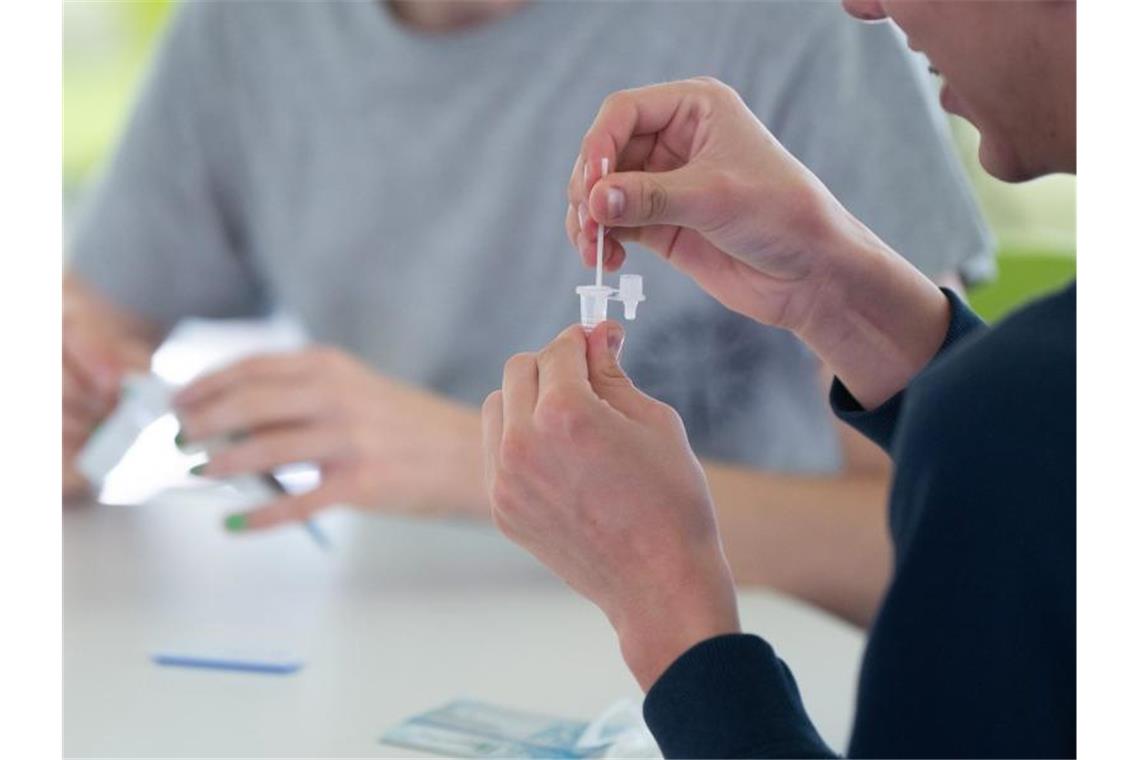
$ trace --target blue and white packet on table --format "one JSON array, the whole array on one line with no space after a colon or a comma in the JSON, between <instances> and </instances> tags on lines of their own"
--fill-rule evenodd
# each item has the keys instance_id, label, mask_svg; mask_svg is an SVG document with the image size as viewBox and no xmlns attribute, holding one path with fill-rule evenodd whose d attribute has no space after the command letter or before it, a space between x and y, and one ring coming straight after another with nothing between
<instances>
[{"instance_id":1,"label":"blue and white packet on table","mask_svg":"<svg viewBox=\"0 0 1140 760\"><path fill-rule=\"evenodd\" d=\"M468 700L457 700L434 710L413 717L385 733L380 740L388 744L455 757L586 758L606 757L615 748L622 747L623 756L660 757L660 753L640 718L640 708L630 699L611 707L595 722L570 720Z\"/></svg>"}]
</instances>

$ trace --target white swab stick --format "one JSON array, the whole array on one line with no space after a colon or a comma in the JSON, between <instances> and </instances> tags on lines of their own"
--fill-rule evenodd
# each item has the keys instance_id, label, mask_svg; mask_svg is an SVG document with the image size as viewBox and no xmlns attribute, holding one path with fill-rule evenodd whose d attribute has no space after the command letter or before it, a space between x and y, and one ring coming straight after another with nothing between
<instances>
[{"instance_id":1,"label":"white swab stick","mask_svg":"<svg viewBox=\"0 0 1140 760\"><path fill-rule=\"evenodd\" d=\"M596 280L595 285L599 287L603 285L603 258L605 227L599 223L598 228L596 244ZM601 176L604 178L608 173L609 162L607 158L602 158L601 165Z\"/></svg>"}]
</instances>

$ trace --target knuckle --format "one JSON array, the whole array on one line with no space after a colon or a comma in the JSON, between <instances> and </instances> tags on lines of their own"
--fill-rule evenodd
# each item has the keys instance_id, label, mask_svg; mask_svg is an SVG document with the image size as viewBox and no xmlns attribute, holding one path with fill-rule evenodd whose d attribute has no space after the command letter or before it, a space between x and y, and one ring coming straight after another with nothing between
<instances>
[{"instance_id":1,"label":"knuckle","mask_svg":"<svg viewBox=\"0 0 1140 760\"><path fill-rule=\"evenodd\" d=\"M729 94L735 95L735 90L717 78L709 75L696 76L692 81L695 83L707 94L714 97L723 97Z\"/></svg>"},{"instance_id":2,"label":"knuckle","mask_svg":"<svg viewBox=\"0 0 1140 760\"><path fill-rule=\"evenodd\" d=\"M662 218L666 213L669 201L666 189L657 181L651 177L646 177L641 184L641 205L645 217L649 220L656 220Z\"/></svg>"},{"instance_id":3,"label":"knuckle","mask_svg":"<svg viewBox=\"0 0 1140 760\"><path fill-rule=\"evenodd\" d=\"M591 368L591 380L603 385L610 386L618 385L623 386L630 382L620 366L615 363L607 363L607 364Z\"/></svg>"},{"instance_id":4,"label":"knuckle","mask_svg":"<svg viewBox=\"0 0 1140 760\"><path fill-rule=\"evenodd\" d=\"M656 425L670 430L675 432L678 431L684 433L684 424L683 419L677 410L668 404L654 400L649 409L652 422Z\"/></svg>"},{"instance_id":5,"label":"knuckle","mask_svg":"<svg viewBox=\"0 0 1140 760\"><path fill-rule=\"evenodd\" d=\"M496 412L499 407L502 403L502 393L501 389L496 389L487 395L482 405L481 411L484 418Z\"/></svg>"},{"instance_id":6,"label":"knuckle","mask_svg":"<svg viewBox=\"0 0 1140 760\"><path fill-rule=\"evenodd\" d=\"M633 95L632 90L628 89L621 89L608 94L603 101L603 109L620 109L629 105Z\"/></svg>"},{"instance_id":7,"label":"knuckle","mask_svg":"<svg viewBox=\"0 0 1140 760\"><path fill-rule=\"evenodd\" d=\"M530 460L531 448L530 436L517 428L505 430L500 443L499 459L501 467L507 471L517 471L526 467Z\"/></svg>"},{"instance_id":8,"label":"knuckle","mask_svg":"<svg viewBox=\"0 0 1140 760\"><path fill-rule=\"evenodd\" d=\"M536 407L535 414L536 425L544 431L573 437L587 422L588 410L578 394L566 388L554 388L549 391Z\"/></svg>"},{"instance_id":9,"label":"knuckle","mask_svg":"<svg viewBox=\"0 0 1140 760\"><path fill-rule=\"evenodd\" d=\"M506 371L511 374L519 373L528 369L535 363L535 354L527 352L513 354L507 361L505 365Z\"/></svg>"}]
</instances>

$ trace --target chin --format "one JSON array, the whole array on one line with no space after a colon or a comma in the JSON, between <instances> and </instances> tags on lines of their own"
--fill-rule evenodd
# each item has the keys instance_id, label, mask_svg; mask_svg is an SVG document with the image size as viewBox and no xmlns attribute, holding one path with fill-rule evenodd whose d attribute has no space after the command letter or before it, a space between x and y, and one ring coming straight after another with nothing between
<instances>
[{"instance_id":1,"label":"chin","mask_svg":"<svg viewBox=\"0 0 1140 760\"><path fill-rule=\"evenodd\" d=\"M990 139L983 133L978 152L978 157L981 165L989 175L1006 182L1015 183L1027 181L1038 177L1047 172L1036 170L1026 164L1017 153L1009 144L999 140Z\"/></svg>"}]
</instances>

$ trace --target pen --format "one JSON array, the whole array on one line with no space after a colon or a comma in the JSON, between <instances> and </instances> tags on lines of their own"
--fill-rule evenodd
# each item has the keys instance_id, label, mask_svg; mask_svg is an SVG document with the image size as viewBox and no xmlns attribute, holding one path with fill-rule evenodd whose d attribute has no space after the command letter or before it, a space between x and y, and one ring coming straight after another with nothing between
<instances>
[{"instance_id":1,"label":"pen","mask_svg":"<svg viewBox=\"0 0 1140 760\"><path fill-rule=\"evenodd\" d=\"M239 490L249 490L250 486L266 489L274 496L283 495L290 493L273 473L262 473L257 475L250 475L225 479ZM188 442L180 430L175 439L175 445L186 454L203 453L208 455L223 442L216 439L199 443ZM332 546L327 536L311 518L302 522L301 525L316 545L325 552L331 551ZM229 444L241 438L241 435L225 436L224 442ZM205 464L190 469L193 474L201 474L196 471Z\"/></svg>"},{"instance_id":2,"label":"pen","mask_svg":"<svg viewBox=\"0 0 1140 760\"><path fill-rule=\"evenodd\" d=\"M326 552L331 550L331 544L327 536L318 526L315 521L311 519L303 520L301 525L319 548ZM287 494L288 492L274 474L270 473L264 473L259 476L259 480L269 488L279 494Z\"/></svg>"}]
</instances>

